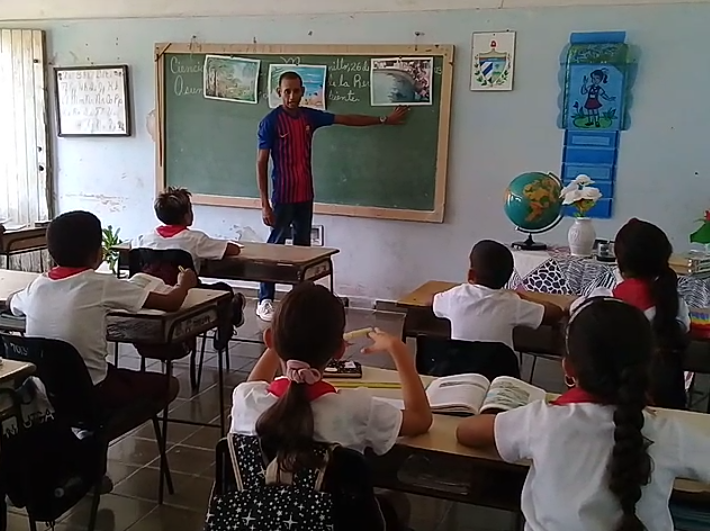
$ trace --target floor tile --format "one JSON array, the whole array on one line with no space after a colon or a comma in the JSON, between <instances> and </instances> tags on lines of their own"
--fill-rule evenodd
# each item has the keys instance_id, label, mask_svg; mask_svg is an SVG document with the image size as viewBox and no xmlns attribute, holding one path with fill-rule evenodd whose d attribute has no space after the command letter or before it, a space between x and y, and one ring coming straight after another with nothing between
<instances>
[{"instance_id":1,"label":"floor tile","mask_svg":"<svg viewBox=\"0 0 710 531\"><path fill-rule=\"evenodd\" d=\"M214 449L203 449L180 445L175 445L167 452L167 456L170 470L175 472L197 476L203 475L207 470L215 461L215 453ZM160 463L157 458L148 465L152 468L158 468Z\"/></svg>"},{"instance_id":2,"label":"floor tile","mask_svg":"<svg viewBox=\"0 0 710 531\"><path fill-rule=\"evenodd\" d=\"M153 510L130 528L131 531L203 531L204 527L206 511L202 512L196 512L169 506L156 506Z\"/></svg>"},{"instance_id":3,"label":"floor tile","mask_svg":"<svg viewBox=\"0 0 710 531\"><path fill-rule=\"evenodd\" d=\"M157 443L153 440L144 439L136 437L131 437L123 439L109 447L108 455L109 459L118 461L125 464L141 466L145 465L155 460L159 454Z\"/></svg>"},{"instance_id":4,"label":"floor tile","mask_svg":"<svg viewBox=\"0 0 710 531\"><path fill-rule=\"evenodd\" d=\"M114 494L109 494L101 497L96 527L96 531L124 531L149 513L155 507L155 503L125 497ZM91 498L87 497L61 521L66 526L86 529L89 517Z\"/></svg>"},{"instance_id":5,"label":"floor tile","mask_svg":"<svg viewBox=\"0 0 710 531\"><path fill-rule=\"evenodd\" d=\"M213 482L211 478L183 474L173 470L171 465L171 472L175 493L171 495L165 489L164 504L168 506L189 509L204 514L207 506ZM139 470L115 488L114 493L118 495L141 500L157 504L160 478L159 470L152 468L144 468Z\"/></svg>"}]
</instances>

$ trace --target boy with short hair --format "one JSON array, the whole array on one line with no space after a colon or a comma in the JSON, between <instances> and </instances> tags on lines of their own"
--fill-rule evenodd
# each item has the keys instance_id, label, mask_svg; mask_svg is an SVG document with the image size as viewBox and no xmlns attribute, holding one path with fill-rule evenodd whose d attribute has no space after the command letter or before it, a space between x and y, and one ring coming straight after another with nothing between
<instances>
[{"instance_id":1,"label":"boy with short hair","mask_svg":"<svg viewBox=\"0 0 710 531\"><path fill-rule=\"evenodd\" d=\"M194 216L191 201L191 193L185 188L168 187L155 199L154 206L156 216L163 224L150 233L141 235L134 239L131 243L131 248L144 248L158 250L172 250L177 249L185 251L191 255L195 268L198 273L200 261L204 259L218 260L226 257L240 255L240 246L226 240L213 238L201 231L190 228L194 220ZM208 285L199 285L203 288L233 292L234 300L232 315L232 324L237 327L241 326L244 321L244 315L245 297L240 293L235 291L227 284L223 282ZM227 341L233 336L231 332L222 334Z\"/></svg>"},{"instance_id":2,"label":"boy with short hair","mask_svg":"<svg viewBox=\"0 0 710 531\"><path fill-rule=\"evenodd\" d=\"M57 266L35 280L25 289L10 297L9 305L13 314L26 316L26 336L61 340L74 346L84 360L102 408L106 410L120 409L142 399L148 401L164 402L166 390L165 376L157 373L135 371L110 365L107 360L106 322L107 314L114 309L136 312L143 308L177 311L185 300L189 289L197 285L197 277L193 271L185 271L180 274L177 285L165 293L155 293L128 281L118 279L113 275L95 271L103 260L101 221L94 215L84 211L74 211L60 215L49 224L47 231L47 244L49 253ZM171 402L180 390L178 380L171 376L168 394Z\"/></svg>"},{"instance_id":3,"label":"boy with short hair","mask_svg":"<svg viewBox=\"0 0 710 531\"><path fill-rule=\"evenodd\" d=\"M475 342L493 342L502 343L513 349L513 329L519 325L537 329L541 324L558 322L563 316L563 309L551 303L542 303L526 300L525 294L504 289L514 270L514 261L511 251L500 243L490 240L482 240L475 245L470 254L470 267L468 273L468 282L442 293L435 295L433 301L433 311L437 317L449 319L451 326L451 339Z\"/></svg>"}]
</instances>

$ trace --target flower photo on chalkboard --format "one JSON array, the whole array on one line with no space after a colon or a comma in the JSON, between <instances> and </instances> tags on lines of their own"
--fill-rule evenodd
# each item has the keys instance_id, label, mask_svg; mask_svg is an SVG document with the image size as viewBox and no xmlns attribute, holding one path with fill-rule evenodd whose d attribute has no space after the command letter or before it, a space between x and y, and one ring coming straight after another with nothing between
<instances>
[{"instance_id":1,"label":"flower photo on chalkboard","mask_svg":"<svg viewBox=\"0 0 710 531\"><path fill-rule=\"evenodd\" d=\"M232 102L258 104L258 83L260 67L260 60L236 57L213 55L206 55L203 70L203 94L205 98Z\"/></svg>"}]
</instances>

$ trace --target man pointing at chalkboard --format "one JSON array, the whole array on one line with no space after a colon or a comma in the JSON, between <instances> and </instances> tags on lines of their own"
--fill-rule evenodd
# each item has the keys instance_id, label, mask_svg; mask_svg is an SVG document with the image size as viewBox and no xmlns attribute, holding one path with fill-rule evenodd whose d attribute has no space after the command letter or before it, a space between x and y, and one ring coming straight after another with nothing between
<instances>
[{"instance_id":1,"label":"man pointing at chalkboard","mask_svg":"<svg viewBox=\"0 0 710 531\"><path fill-rule=\"evenodd\" d=\"M259 124L258 135L257 176L261 200L263 222L272 229L267 243L283 244L291 233L294 245L310 246L314 198L311 153L313 135L318 128L334 125L356 126L401 125L409 109L399 106L388 116L338 115L300 106L300 102L304 92L302 78L296 72L285 72L279 79L279 93L283 103L267 115ZM259 292L259 302L256 312L261 319L268 322L272 320L275 288L274 283L262 283ZM269 158L273 161L271 199L269 195L268 171Z\"/></svg>"}]
</instances>

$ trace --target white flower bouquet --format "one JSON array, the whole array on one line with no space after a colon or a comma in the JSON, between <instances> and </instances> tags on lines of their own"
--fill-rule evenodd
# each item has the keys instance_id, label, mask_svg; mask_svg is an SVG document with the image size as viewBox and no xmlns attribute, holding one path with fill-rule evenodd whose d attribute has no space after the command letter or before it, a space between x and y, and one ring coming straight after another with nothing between
<instances>
[{"instance_id":1,"label":"white flower bouquet","mask_svg":"<svg viewBox=\"0 0 710 531\"><path fill-rule=\"evenodd\" d=\"M594 182L588 175L580 174L575 179L562 189L560 197L562 198L563 205L572 206L576 209L575 217L586 217L586 215L602 196L600 190L591 186Z\"/></svg>"}]
</instances>

